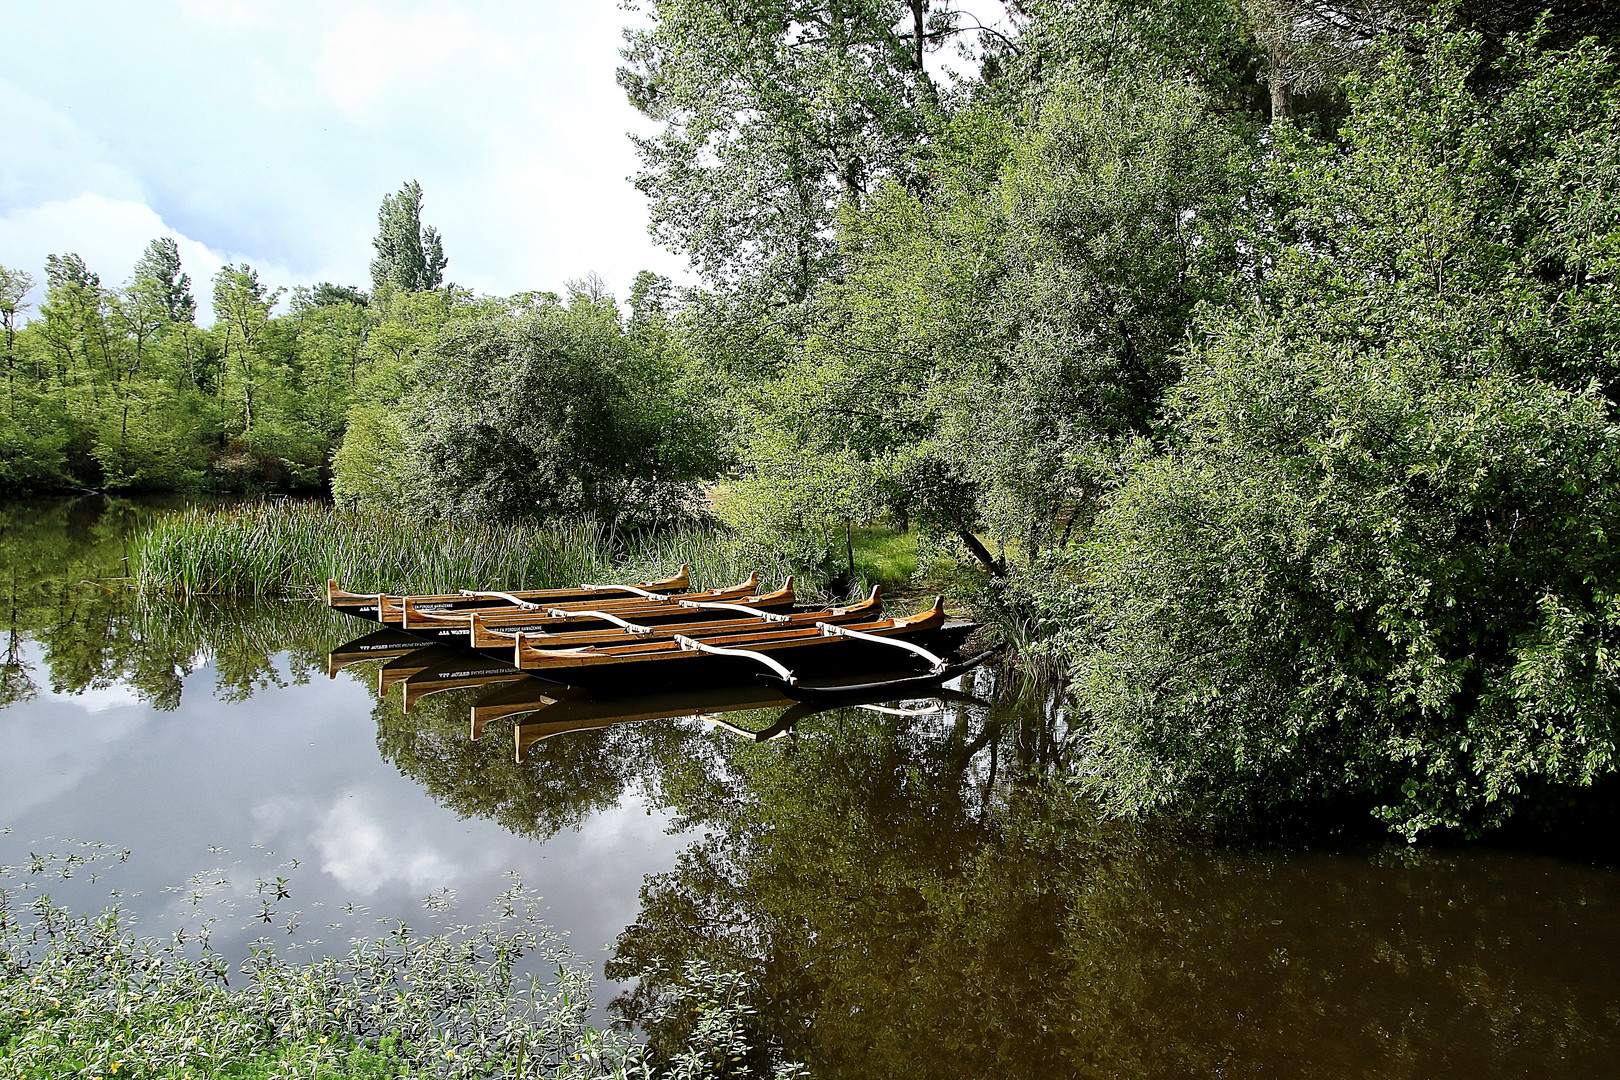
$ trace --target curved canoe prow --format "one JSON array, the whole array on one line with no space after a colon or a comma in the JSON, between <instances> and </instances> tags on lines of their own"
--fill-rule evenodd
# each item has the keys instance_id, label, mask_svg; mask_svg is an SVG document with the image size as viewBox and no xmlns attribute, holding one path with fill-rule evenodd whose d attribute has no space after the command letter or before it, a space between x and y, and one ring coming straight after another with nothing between
<instances>
[{"instance_id":1,"label":"curved canoe prow","mask_svg":"<svg viewBox=\"0 0 1620 1080\"><path fill-rule=\"evenodd\" d=\"M790 576L781 588L768 593L756 594L742 598L739 602L745 605L778 605L783 604L790 605L796 602L796 596L792 587L792 580Z\"/></svg>"},{"instance_id":2,"label":"curved canoe prow","mask_svg":"<svg viewBox=\"0 0 1620 1080\"><path fill-rule=\"evenodd\" d=\"M916 614L899 618L894 621L896 626L903 626L910 629L934 629L944 624L946 617L943 595L937 595L932 607Z\"/></svg>"},{"instance_id":3,"label":"curved canoe prow","mask_svg":"<svg viewBox=\"0 0 1620 1080\"><path fill-rule=\"evenodd\" d=\"M881 586L874 584L867 599L843 607L834 609L836 614L855 613L875 617L883 611Z\"/></svg>"},{"instance_id":4,"label":"curved canoe prow","mask_svg":"<svg viewBox=\"0 0 1620 1080\"><path fill-rule=\"evenodd\" d=\"M329 578L326 587L326 603L330 606L341 608L346 607L369 607L378 604L381 597L376 593L359 594L343 590L335 578Z\"/></svg>"}]
</instances>

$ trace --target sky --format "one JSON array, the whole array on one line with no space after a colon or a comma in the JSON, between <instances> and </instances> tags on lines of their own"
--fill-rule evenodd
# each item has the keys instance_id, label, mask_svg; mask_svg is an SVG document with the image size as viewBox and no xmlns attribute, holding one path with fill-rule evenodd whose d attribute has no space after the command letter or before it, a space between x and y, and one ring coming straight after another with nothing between
<instances>
[{"instance_id":1,"label":"sky","mask_svg":"<svg viewBox=\"0 0 1620 1080\"><path fill-rule=\"evenodd\" d=\"M622 27L637 17L610 0L498 0L365 3L346 0L79 0L45 3L5 0L0 65L0 264L29 272L43 285L46 254L78 252L110 287L123 283L151 239L172 235L205 312L211 277L223 263L248 261L271 287L331 281L368 287L377 211L383 197L413 178L424 186L423 221L440 229L449 259L446 280L492 295L551 288L595 272L622 298L641 268L689 281L684 258L656 247L646 233L646 202L629 180L638 166L627 132L652 132L614 83Z\"/></svg>"}]
</instances>

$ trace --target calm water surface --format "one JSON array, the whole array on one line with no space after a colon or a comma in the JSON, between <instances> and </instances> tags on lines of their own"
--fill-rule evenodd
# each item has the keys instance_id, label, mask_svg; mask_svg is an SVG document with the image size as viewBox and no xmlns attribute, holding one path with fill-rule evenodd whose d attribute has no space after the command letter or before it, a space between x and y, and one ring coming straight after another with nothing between
<instances>
[{"instance_id":1,"label":"calm water surface","mask_svg":"<svg viewBox=\"0 0 1620 1080\"><path fill-rule=\"evenodd\" d=\"M405 713L398 688L379 698L375 661L327 676L326 651L363 629L308 603L146 608L92 583L119 572L120 538L142 511L84 502L0 506L0 646L0 863L90 839L133 850L130 861L51 883L52 893L78 905L101 904L112 887L154 934L185 914L192 875L255 912L258 878L288 876L291 893L267 923L241 915L222 928L232 948L263 932L310 950L340 946L378 917L422 918L421 896L453 887L460 912L472 916L517 873L545 895L553 921L596 972L616 1015L635 1016L663 982L633 974L701 959L748 972L759 1008L757 1036L826 1077L977 1076L1583 1077L1620 1075L1620 874L1573 860L1479 849L1429 850L1393 845L1224 851L1106 822L1041 779L1062 770L1066 730L1050 701L987 674L965 689L974 697L920 717L851 709L806 716L787 738L755 745L693 717L620 724L548 738L515 761L513 719L494 720L470 740L468 707L488 691L467 688L429 696ZM780 707L728 714L743 728L763 729L783 713Z\"/></svg>"}]
</instances>

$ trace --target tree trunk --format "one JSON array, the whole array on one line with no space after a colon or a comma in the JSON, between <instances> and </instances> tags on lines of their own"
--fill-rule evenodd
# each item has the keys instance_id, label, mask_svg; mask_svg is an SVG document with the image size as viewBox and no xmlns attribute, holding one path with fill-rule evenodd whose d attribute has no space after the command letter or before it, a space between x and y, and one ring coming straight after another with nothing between
<instances>
[{"instance_id":1,"label":"tree trunk","mask_svg":"<svg viewBox=\"0 0 1620 1080\"><path fill-rule=\"evenodd\" d=\"M1292 115L1289 89L1274 78L1270 84L1271 98L1271 119L1276 120Z\"/></svg>"},{"instance_id":2,"label":"tree trunk","mask_svg":"<svg viewBox=\"0 0 1620 1080\"><path fill-rule=\"evenodd\" d=\"M850 520L846 518L846 548L849 580L852 586L855 580L852 539L852 529Z\"/></svg>"},{"instance_id":3,"label":"tree trunk","mask_svg":"<svg viewBox=\"0 0 1620 1080\"><path fill-rule=\"evenodd\" d=\"M966 527L957 528L957 535L968 549L984 566L994 576L1002 576L1005 572L1005 564L997 561L979 539Z\"/></svg>"}]
</instances>

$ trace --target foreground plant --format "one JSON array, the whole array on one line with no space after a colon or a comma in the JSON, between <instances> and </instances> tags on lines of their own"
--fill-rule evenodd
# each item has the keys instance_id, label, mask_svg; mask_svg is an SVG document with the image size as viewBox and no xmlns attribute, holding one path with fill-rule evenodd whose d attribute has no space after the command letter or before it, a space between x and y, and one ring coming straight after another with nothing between
<instances>
[{"instance_id":1,"label":"foreground plant","mask_svg":"<svg viewBox=\"0 0 1620 1080\"><path fill-rule=\"evenodd\" d=\"M654 1074L648 1053L624 1029L595 1029L587 1020L595 1005L590 974L541 921L539 897L518 882L494 900L492 918L480 924L447 923L449 900L431 896L427 905L442 925L424 932L399 920L384 937L358 940L345 955L290 959L261 938L236 970L210 943L213 917L162 938L136 935L129 914L117 904L93 916L75 913L43 893L28 894L46 877L67 878L83 863L127 858L128 853L92 848L90 855L38 856L28 866L0 871L0 1076L21 1078L345 1077L640 1077ZM750 1053L740 1021L748 1012L735 979L694 966L673 1003L693 1017L688 1044L657 1071L672 1076L747 1076ZM271 896L285 895L285 878L268 883ZM538 965L553 972L548 980L524 971Z\"/></svg>"}]
</instances>

